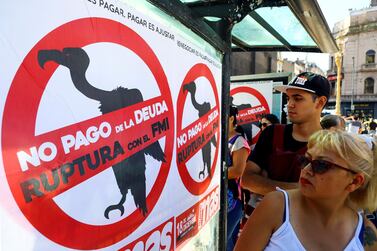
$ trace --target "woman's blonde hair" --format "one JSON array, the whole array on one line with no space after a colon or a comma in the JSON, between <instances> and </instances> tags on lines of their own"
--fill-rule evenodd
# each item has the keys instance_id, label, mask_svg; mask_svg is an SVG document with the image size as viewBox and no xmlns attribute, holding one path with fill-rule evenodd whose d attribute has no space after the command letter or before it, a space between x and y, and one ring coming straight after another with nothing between
<instances>
[{"instance_id":1,"label":"woman's blonde hair","mask_svg":"<svg viewBox=\"0 0 377 251\"><path fill-rule=\"evenodd\" d=\"M335 153L344 160L345 160L349 168L357 172L364 174L365 178L364 184L358 189L351 193L349 197L349 201L354 208L359 209L365 209L371 211L377 210L377 177L376 172L377 166L377 162L376 158L377 154L375 144L371 149L364 139L341 130L321 130L312 135L309 139L308 144L308 149L314 146L318 147L323 151L329 151Z\"/></svg>"}]
</instances>

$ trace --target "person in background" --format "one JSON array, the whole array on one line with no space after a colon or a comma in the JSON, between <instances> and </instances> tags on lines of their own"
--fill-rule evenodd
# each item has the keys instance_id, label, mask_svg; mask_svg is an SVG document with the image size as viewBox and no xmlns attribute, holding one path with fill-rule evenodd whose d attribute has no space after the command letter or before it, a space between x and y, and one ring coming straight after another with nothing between
<instances>
[{"instance_id":1,"label":"person in background","mask_svg":"<svg viewBox=\"0 0 377 251\"><path fill-rule=\"evenodd\" d=\"M369 134L369 127L370 119L365 117L363 117L365 118L360 121L362 124L361 130L360 134Z\"/></svg>"},{"instance_id":2,"label":"person in background","mask_svg":"<svg viewBox=\"0 0 377 251\"><path fill-rule=\"evenodd\" d=\"M320 75L308 72L304 72L295 77L288 85L276 86L275 89L285 93L287 98L288 119L294 124L282 125L275 124L267 127L261 134L248 162L241 181L243 188L250 190L252 192L263 195L275 190L276 186L286 189L290 189L297 188L300 171L300 167L296 157L305 153L308 138L315 132L322 129L320 122L321 112L327 103L330 92L330 85L327 79Z\"/></svg>"},{"instance_id":3,"label":"person in background","mask_svg":"<svg viewBox=\"0 0 377 251\"><path fill-rule=\"evenodd\" d=\"M272 124L280 124L280 122L276 115L272 114L266 114L262 116L260 123L260 127L262 131L268 126Z\"/></svg>"},{"instance_id":4,"label":"person in background","mask_svg":"<svg viewBox=\"0 0 377 251\"><path fill-rule=\"evenodd\" d=\"M241 223L241 230L246 222L248 218L249 218L257 204L259 203L262 197L258 194L253 193L246 189L243 189L242 191L244 195L244 199L245 203L244 207L245 209L244 216ZM266 114L261 117L260 125L261 131L263 131L268 126L276 124L280 124L280 122L276 115L272 114Z\"/></svg>"},{"instance_id":5,"label":"person in background","mask_svg":"<svg viewBox=\"0 0 377 251\"><path fill-rule=\"evenodd\" d=\"M359 116L356 114L351 117L351 121L347 129L348 132L357 134L361 132L362 127L362 123L359 120Z\"/></svg>"},{"instance_id":6,"label":"person in background","mask_svg":"<svg viewBox=\"0 0 377 251\"><path fill-rule=\"evenodd\" d=\"M372 136L376 135L377 122L376 124L376 122L372 117L371 120L369 124L369 134Z\"/></svg>"},{"instance_id":7,"label":"person in background","mask_svg":"<svg viewBox=\"0 0 377 251\"><path fill-rule=\"evenodd\" d=\"M345 122L343 118L337 115L329 114L323 117L320 122L322 128L325 129L329 129L333 128L343 130L345 130Z\"/></svg>"},{"instance_id":8,"label":"person in background","mask_svg":"<svg viewBox=\"0 0 377 251\"><path fill-rule=\"evenodd\" d=\"M243 214L243 203L240 182L240 178L245 168L248 156L250 152L250 148L247 141L243 136L242 130L240 131L241 127L237 126L237 121L236 117L238 113L237 107L231 106L230 109L228 125L228 135L229 139L228 144L229 153L227 161L228 171L228 189L227 193L228 197L227 226L227 251L232 251L237 240L240 224Z\"/></svg>"},{"instance_id":9,"label":"person in background","mask_svg":"<svg viewBox=\"0 0 377 251\"><path fill-rule=\"evenodd\" d=\"M253 250L277 251L282 250L293 251L316 250L344 250L348 251L377 250L377 231L374 225L362 214L361 210L374 211L377 207L377 178L376 174L377 150L372 151L359 137L340 130L321 130L310 137L306 154L301 158L302 168L300 177L299 188L288 191L280 190L268 194L257 207L245 226L234 251Z\"/></svg>"}]
</instances>

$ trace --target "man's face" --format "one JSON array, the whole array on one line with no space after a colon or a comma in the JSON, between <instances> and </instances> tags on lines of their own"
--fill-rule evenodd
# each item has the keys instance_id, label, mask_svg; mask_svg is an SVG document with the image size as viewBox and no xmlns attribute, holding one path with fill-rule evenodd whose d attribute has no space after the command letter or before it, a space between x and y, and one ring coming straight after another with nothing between
<instances>
[{"instance_id":1,"label":"man's face","mask_svg":"<svg viewBox=\"0 0 377 251\"><path fill-rule=\"evenodd\" d=\"M317 97L313 102L313 95L315 94L303 90L295 89L287 89L286 96L287 94L287 101L288 115L289 119L292 123L299 124L307 122L311 120L315 116L319 116L321 107L319 109L318 101Z\"/></svg>"}]
</instances>

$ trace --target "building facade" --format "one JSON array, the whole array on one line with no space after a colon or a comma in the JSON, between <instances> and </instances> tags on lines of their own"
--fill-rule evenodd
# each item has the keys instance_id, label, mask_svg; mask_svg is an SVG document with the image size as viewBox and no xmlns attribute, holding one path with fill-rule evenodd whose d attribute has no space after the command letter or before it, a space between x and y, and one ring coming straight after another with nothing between
<instances>
[{"instance_id":1,"label":"building facade","mask_svg":"<svg viewBox=\"0 0 377 251\"><path fill-rule=\"evenodd\" d=\"M366 9L350 11L349 16L344 20L335 24L333 30L333 34L336 40L342 55L342 70L341 93L341 111L342 115L348 115L352 113L356 113L365 116L371 116L377 119L377 64L376 60L377 44L377 0L372 0L370 7ZM330 68L328 72L328 78L332 86L330 101L328 106L330 109L335 107L336 82L337 78L337 68L335 62L335 55L330 55Z\"/></svg>"},{"instance_id":2,"label":"building facade","mask_svg":"<svg viewBox=\"0 0 377 251\"><path fill-rule=\"evenodd\" d=\"M295 75L308 71L311 72L325 76L325 74L322 69L318 67L315 63L311 63L303 60L298 59L294 61L290 61L286 59L282 59L280 53L278 53L277 70L277 72L291 72Z\"/></svg>"},{"instance_id":3,"label":"building facade","mask_svg":"<svg viewBox=\"0 0 377 251\"><path fill-rule=\"evenodd\" d=\"M256 74L276 72L277 66L277 52L271 52L265 51L267 52L231 52L231 75L234 76L243 75Z\"/></svg>"},{"instance_id":4,"label":"building facade","mask_svg":"<svg viewBox=\"0 0 377 251\"><path fill-rule=\"evenodd\" d=\"M323 71L314 63L307 62L303 60L298 59L295 61L290 61L281 57L281 52L267 51L265 52L232 52L231 57L231 75L234 76L256 74L279 72L291 72L295 75L306 71L310 71L321 75L325 75Z\"/></svg>"}]
</instances>

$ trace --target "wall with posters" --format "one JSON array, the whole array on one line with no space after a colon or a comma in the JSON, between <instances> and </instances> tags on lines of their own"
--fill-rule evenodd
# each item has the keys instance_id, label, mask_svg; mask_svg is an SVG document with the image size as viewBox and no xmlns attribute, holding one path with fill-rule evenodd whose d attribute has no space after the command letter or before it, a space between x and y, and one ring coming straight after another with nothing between
<instances>
[{"instance_id":1,"label":"wall with posters","mask_svg":"<svg viewBox=\"0 0 377 251\"><path fill-rule=\"evenodd\" d=\"M218 232L218 213L220 206L220 146L221 54L187 28L145 1L64 0L4 2L0 11L0 218L0 249L5 250L164 250L203 248L216 249Z\"/></svg>"},{"instance_id":2,"label":"wall with posters","mask_svg":"<svg viewBox=\"0 0 377 251\"><path fill-rule=\"evenodd\" d=\"M237 119L238 125L242 126L244 130L250 145L255 145L255 144L260 133L260 128L258 127L258 123L261 118L264 114L268 114L272 112L272 81L256 81L254 82L249 81L245 82L231 82L231 89L230 93L231 97L230 103L238 108L238 115Z\"/></svg>"}]
</instances>

